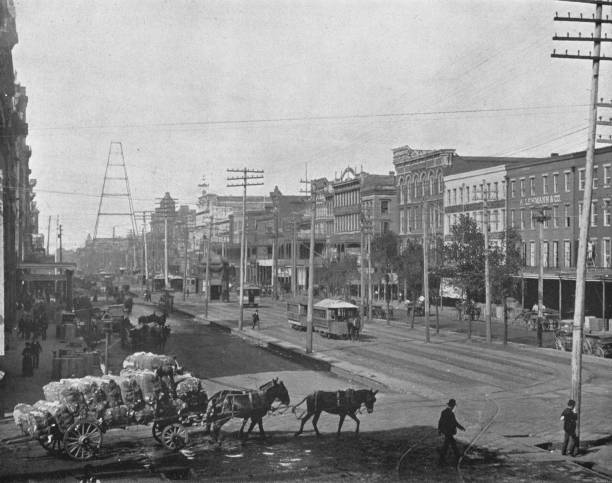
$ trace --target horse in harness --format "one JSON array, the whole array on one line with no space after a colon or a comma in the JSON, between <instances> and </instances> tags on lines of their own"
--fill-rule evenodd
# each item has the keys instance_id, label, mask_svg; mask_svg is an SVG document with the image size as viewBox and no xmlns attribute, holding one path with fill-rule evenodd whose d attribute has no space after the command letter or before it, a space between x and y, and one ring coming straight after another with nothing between
<instances>
[{"instance_id":1,"label":"horse in harness","mask_svg":"<svg viewBox=\"0 0 612 483\"><path fill-rule=\"evenodd\" d=\"M291 410L295 413L297 407L306 402L306 412L300 417L301 421L300 429L295 434L296 437L302 433L305 423L313 416L312 424L318 437L320 435L317 424L322 411L332 414L337 414L340 418L337 433L339 435L345 418L348 414L356 423L356 428L355 433L359 432L360 421L355 414L364 404L368 413L372 414L377 392L369 389L359 389L357 390L349 389L345 391L317 391L308 395Z\"/></svg>"},{"instance_id":2,"label":"horse in harness","mask_svg":"<svg viewBox=\"0 0 612 483\"><path fill-rule=\"evenodd\" d=\"M212 423L211 435L214 441L219 443L219 435L222 426L233 418L242 418L243 422L239 433L241 438L247 438L256 424L258 424L261 436L265 437L262 420L265 415L272 409L272 404L278 400L282 404L288 406L290 402L289 394L283 382L276 378L261 386L258 390L222 390L213 395L209 400L206 417L209 428ZM244 437L244 429L249 418L251 423Z\"/></svg>"}]
</instances>

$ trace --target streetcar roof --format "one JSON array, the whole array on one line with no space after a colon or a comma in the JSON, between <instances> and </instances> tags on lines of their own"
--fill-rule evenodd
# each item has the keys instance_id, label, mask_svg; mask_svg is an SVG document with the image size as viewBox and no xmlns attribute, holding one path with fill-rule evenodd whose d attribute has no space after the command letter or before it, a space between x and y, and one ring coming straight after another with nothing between
<instances>
[{"instance_id":1,"label":"streetcar roof","mask_svg":"<svg viewBox=\"0 0 612 483\"><path fill-rule=\"evenodd\" d=\"M323 299L315 304L314 307L317 308L351 308L358 309L357 306L342 300L332 299Z\"/></svg>"}]
</instances>

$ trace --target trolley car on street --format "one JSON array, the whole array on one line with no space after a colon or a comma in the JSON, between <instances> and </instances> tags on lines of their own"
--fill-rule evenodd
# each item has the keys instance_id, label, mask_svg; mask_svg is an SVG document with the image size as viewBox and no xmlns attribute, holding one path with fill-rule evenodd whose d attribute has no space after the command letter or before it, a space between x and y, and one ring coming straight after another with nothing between
<instances>
[{"instance_id":1,"label":"trolley car on street","mask_svg":"<svg viewBox=\"0 0 612 483\"><path fill-rule=\"evenodd\" d=\"M349 327L352 323L359 315L359 308L355 305L341 300L331 299L324 299L315 303L313 307L313 330L327 337L347 338L349 335ZM295 300L287 303L288 322L294 329L306 330L307 304L304 300Z\"/></svg>"}]
</instances>

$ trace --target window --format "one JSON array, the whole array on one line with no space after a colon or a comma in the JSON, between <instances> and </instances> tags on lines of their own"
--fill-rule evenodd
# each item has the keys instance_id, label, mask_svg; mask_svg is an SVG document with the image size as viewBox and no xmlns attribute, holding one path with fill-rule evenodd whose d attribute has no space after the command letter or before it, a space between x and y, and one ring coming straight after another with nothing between
<instances>
[{"instance_id":1,"label":"window","mask_svg":"<svg viewBox=\"0 0 612 483\"><path fill-rule=\"evenodd\" d=\"M571 185L570 182L570 172L564 172L564 188L565 192L570 192Z\"/></svg>"},{"instance_id":2,"label":"window","mask_svg":"<svg viewBox=\"0 0 612 483\"><path fill-rule=\"evenodd\" d=\"M612 267L612 262L611 258L612 254L611 252L612 246L611 240L609 239L603 239L602 242L603 242L602 247L602 261L603 267L608 268Z\"/></svg>"},{"instance_id":3,"label":"window","mask_svg":"<svg viewBox=\"0 0 612 483\"><path fill-rule=\"evenodd\" d=\"M592 227L596 227L598 222L598 206L597 201L593 201L591 204L591 211L590 215L591 221L591 225Z\"/></svg>"},{"instance_id":4,"label":"window","mask_svg":"<svg viewBox=\"0 0 612 483\"><path fill-rule=\"evenodd\" d=\"M502 224L501 228L502 230L505 229L506 223L506 211L507 210L503 209L501 211L501 224Z\"/></svg>"},{"instance_id":5,"label":"window","mask_svg":"<svg viewBox=\"0 0 612 483\"><path fill-rule=\"evenodd\" d=\"M535 224L534 211L532 210L530 210L530 228L533 229L535 228Z\"/></svg>"},{"instance_id":6,"label":"window","mask_svg":"<svg viewBox=\"0 0 612 483\"><path fill-rule=\"evenodd\" d=\"M553 174L553 193L558 193L559 189L558 183L559 177L559 175L557 174Z\"/></svg>"},{"instance_id":7,"label":"window","mask_svg":"<svg viewBox=\"0 0 612 483\"><path fill-rule=\"evenodd\" d=\"M388 214L389 208L389 201L387 200L382 200L381 203L381 214L385 215Z\"/></svg>"},{"instance_id":8,"label":"window","mask_svg":"<svg viewBox=\"0 0 612 483\"><path fill-rule=\"evenodd\" d=\"M478 198L477 197L477 187L478 186L474 185L472 187L473 194L472 192L472 198L475 202Z\"/></svg>"},{"instance_id":9,"label":"window","mask_svg":"<svg viewBox=\"0 0 612 483\"><path fill-rule=\"evenodd\" d=\"M558 252L558 241L553 241L552 244L552 251L551 266L554 267L558 267L559 265Z\"/></svg>"},{"instance_id":10,"label":"window","mask_svg":"<svg viewBox=\"0 0 612 483\"><path fill-rule=\"evenodd\" d=\"M570 204L565 204L564 211L564 226L567 228L571 226L571 217Z\"/></svg>"},{"instance_id":11,"label":"window","mask_svg":"<svg viewBox=\"0 0 612 483\"><path fill-rule=\"evenodd\" d=\"M494 182L493 195L493 199L498 199L498 182Z\"/></svg>"},{"instance_id":12,"label":"window","mask_svg":"<svg viewBox=\"0 0 612 483\"><path fill-rule=\"evenodd\" d=\"M465 194L466 202L468 202L469 204L470 198L470 187L468 186L466 186L465 190Z\"/></svg>"},{"instance_id":13,"label":"window","mask_svg":"<svg viewBox=\"0 0 612 483\"><path fill-rule=\"evenodd\" d=\"M510 197L513 198L515 197L515 180L511 180L510 183Z\"/></svg>"},{"instance_id":14,"label":"window","mask_svg":"<svg viewBox=\"0 0 612 483\"><path fill-rule=\"evenodd\" d=\"M610 200L603 200L603 225L606 226L610 226L611 222Z\"/></svg>"},{"instance_id":15,"label":"window","mask_svg":"<svg viewBox=\"0 0 612 483\"><path fill-rule=\"evenodd\" d=\"M543 175L542 178L542 194L548 194L548 177L547 175Z\"/></svg>"},{"instance_id":16,"label":"window","mask_svg":"<svg viewBox=\"0 0 612 483\"><path fill-rule=\"evenodd\" d=\"M553 206L553 211L552 216L553 226L554 228L558 228L559 226L559 207L557 206Z\"/></svg>"},{"instance_id":17,"label":"window","mask_svg":"<svg viewBox=\"0 0 612 483\"><path fill-rule=\"evenodd\" d=\"M456 205L457 203L457 189L455 188L453 188L453 205Z\"/></svg>"},{"instance_id":18,"label":"window","mask_svg":"<svg viewBox=\"0 0 612 483\"><path fill-rule=\"evenodd\" d=\"M527 263L527 246L526 242L522 242L521 257L524 265L525 264Z\"/></svg>"},{"instance_id":19,"label":"window","mask_svg":"<svg viewBox=\"0 0 612 483\"><path fill-rule=\"evenodd\" d=\"M515 226L515 210L511 210L510 213L510 226L514 228Z\"/></svg>"},{"instance_id":20,"label":"window","mask_svg":"<svg viewBox=\"0 0 612 483\"><path fill-rule=\"evenodd\" d=\"M459 203L462 204L463 204L463 187L460 187L459 190Z\"/></svg>"},{"instance_id":21,"label":"window","mask_svg":"<svg viewBox=\"0 0 612 483\"><path fill-rule=\"evenodd\" d=\"M531 177L529 180L530 197L531 196L535 196L536 192L535 185L535 177Z\"/></svg>"},{"instance_id":22,"label":"window","mask_svg":"<svg viewBox=\"0 0 612 483\"><path fill-rule=\"evenodd\" d=\"M603 185L607 187L610 186L611 182L611 166L609 165L605 165L603 169L604 169L603 174Z\"/></svg>"},{"instance_id":23,"label":"window","mask_svg":"<svg viewBox=\"0 0 612 483\"><path fill-rule=\"evenodd\" d=\"M571 242L565 239L564 244L564 267L571 267Z\"/></svg>"},{"instance_id":24,"label":"window","mask_svg":"<svg viewBox=\"0 0 612 483\"><path fill-rule=\"evenodd\" d=\"M597 170L598 172L598 168L599 167L595 166L593 168L593 189L597 189L598 181L598 175Z\"/></svg>"},{"instance_id":25,"label":"window","mask_svg":"<svg viewBox=\"0 0 612 483\"><path fill-rule=\"evenodd\" d=\"M451 203L451 191L449 188L447 191L447 203L450 207Z\"/></svg>"},{"instance_id":26,"label":"window","mask_svg":"<svg viewBox=\"0 0 612 483\"><path fill-rule=\"evenodd\" d=\"M405 202L403 186L401 183L399 186L399 192L400 204L404 204Z\"/></svg>"},{"instance_id":27,"label":"window","mask_svg":"<svg viewBox=\"0 0 612 483\"><path fill-rule=\"evenodd\" d=\"M541 262L544 268L549 266L549 244L547 241L543 241L541 247Z\"/></svg>"},{"instance_id":28,"label":"window","mask_svg":"<svg viewBox=\"0 0 612 483\"><path fill-rule=\"evenodd\" d=\"M520 227L521 229L525 229L525 223L524 214L524 210L520 210Z\"/></svg>"},{"instance_id":29,"label":"window","mask_svg":"<svg viewBox=\"0 0 612 483\"><path fill-rule=\"evenodd\" d=\"M520 196L523 197L525 196L525 181L526 180L522 179L520 181Z\"/></svg>"},{"instance_id":30,"label":"window","mask_svg":"<svg viewBox=\"0 0 612 483\"><path fill-rule=\"evenodd\" d=\"M438 177L438 193L443 193L443 178L441 174Z\"/></svg>"},{"instance_id":31,"label":"window","mask_svg":"<svg viewBox=\"0 0 612 483\"><path fill-rule=\"evenodd\" d=\"M529 266L536 266L535 262L536 260L535 246L535 242L534 241L530 241L529 246Z\"/></svg>"},{"instance_id":32,"label":"window","mask_svg":"<svg viewBox=\"0 0 612 483\"><path fill-rule=\"evenodd\" d=\"M585 170L584 168L579 170L579 189L580 191L584 190L585 186Z\"/></svg>"},{"instance_id":33,"label":"window","mask_svg":"<svg viewBox=\"0 0 612 483\"><path fill-rule=\"evenodd\" d=\"M416 198L417 198L418 194L418 180L416 176L415 176L414 180L414 184L413 197Z\"/></svg>"}]
</instances>

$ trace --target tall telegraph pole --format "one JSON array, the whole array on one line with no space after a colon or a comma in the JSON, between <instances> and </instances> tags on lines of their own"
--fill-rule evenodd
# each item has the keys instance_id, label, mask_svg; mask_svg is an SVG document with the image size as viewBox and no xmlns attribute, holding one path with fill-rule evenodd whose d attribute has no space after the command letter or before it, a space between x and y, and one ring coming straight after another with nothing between
<instances>
[{"instance_id":1,"label":"tall telegraph pole","mask_svg":"<svg viewBox=\"0 0 612 483\"><path fill-rule=\"evenodd\" d=\"M482 187L483 209L483 222L484 244L484 261L485 265L484 269L485 285L485 308L486 342L491 345L492 342L492 331L491 308L491 294L490 271L489 240L489 214L488 203L489 191L486 187L486 180L483 179Z\"/></svg>"},{"instance_id":2,"label":"tall telegraph pole","mask_svg":"<svg viewBox=\"0 0 612 483\"><path fill-rule=\"evenodd\" d=\"M206 262L205 287L206 291L205 300L205 318L209 317L208 316L208 312L210 300L210 271L211 255L212 241L213 225L214 219L211 215L209 223L209 230L207 248Z\"/></svg>"},{"instance_id":3,"label":"tall telegraph pole","mask_svg":"<svg viewBox=\"0 0 612 483\"><path fill-rule=\"evenodd\" d=\"M571 395L576 403L576 409L578 417L576 431L579 440L580 435L582 356L582 341L583 337L586 266L586 257L592 197L592 189L594 154L596 137L598 84L600 60L612 60L610 56L601 56L601 42L608 42L612 39L602 38L602 24L612 24L612 20L602 18L602 11L603 5L612 6L612 1L594 0L583 0L577 3L595 4L595 13L592 18L584 17L561 17L556 13L553 20L568 22L588 22L594 24L594 35L558 37L555 33L554 40L588 42L593 42L593 54L568 54L567 49L563 55L553 51L552 57L574 59L586 59L592 61L592 76L589 109L588 140L585 167L585 183L579 231L579 242L576 271L576 280L572 351L572 380Z\"/></svg>"},{"instance_id":4,"label":"tall telegraph pole","mask_svg":"<svg viewBox=\"0 0 612 483\"><path fill-rule=\"evenodd\" d=\"M428 237L429 209L429 205L426 201L423 206L422 216L423 232L423 283L424 305L425 327L425 340L428 344L430 341L430 332L429 309L429 266L428 254L429 242Z\"/></svg>"},{"instance_id":5,"label":"tall telegraph pole","mask_svg":"<svg viewBox=\"0 0 612 483\"><path fill-rule=\"evenodd\" d=\"M240 300L239 323L239 330L243 329L244 318L243 307L245 261L246 257L245 249L246 239L246 200L247 186L263 185L263 170L250 169L245 167L241 169L227 169L227 173L241 173L240 176L229 176L225 179L229 182L228 187L243 187L242 218L241 247L240 262ZM233 183L231 182L239 181L239 183Z\"/></svg>"},{"instance_id":6,"label":"tall telegraph pole","mask_svg":"<svg viewBox=\"0 0 612 483\"><path fill-rule=\"evenodd\" d=\"M311 222L309 260L308 287L307 316L307 328L306 349L306 353L311 353L313 348L313 322L314 288L314 264L315 242L316 210L316 195L312 185L312 182L307 179L299 181L307 187L303 190L309 192L311 199Z\"/></svg>"}]
</instances>

